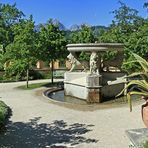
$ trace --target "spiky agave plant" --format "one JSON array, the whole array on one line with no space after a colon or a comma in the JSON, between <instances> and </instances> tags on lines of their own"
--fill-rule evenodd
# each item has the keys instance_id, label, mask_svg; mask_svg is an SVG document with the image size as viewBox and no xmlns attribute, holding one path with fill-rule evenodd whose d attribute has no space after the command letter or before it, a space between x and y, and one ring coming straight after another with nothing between
<instances>
[{"instance_id":1,"label":"spiky agave plant","mask_svg":"<svg viewBox=\"0 0 148 148\"><path fill-rule=\"evenodd\" d=\"M136 76L140 76L142 78L138 80L133 80L129 81L129 82L125 88L121 91L119 95L116 96L118 96L122 94L123 92L129 88L134 85L134 87L135 85L137 89L138 87L138 91L134 90L128 92L127 95L128 103L130 107L130 111L132 111L132 101L131 96L134 95L139 95L143 96L144 99L148 99L148 62L144 59L138 55L134 53L132 53L135 59L135 61L130 61L133 62L137 63L137 61L140 65L142 70L140 72L136 72L129 75L128 78L131 78Z\"/></svg>"}]
</instances>

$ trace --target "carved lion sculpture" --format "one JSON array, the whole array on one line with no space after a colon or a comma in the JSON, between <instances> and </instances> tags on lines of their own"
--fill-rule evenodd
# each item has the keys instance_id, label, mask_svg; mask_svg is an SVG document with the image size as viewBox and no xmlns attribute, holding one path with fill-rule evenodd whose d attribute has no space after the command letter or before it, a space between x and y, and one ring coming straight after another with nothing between
<instances>
[{"instance_id":1,"label":"carved lion sculpture","mask_svg":"<svg viewBox=\"0 0 148 148\"><path fill-rule=\"evenodd\" d=\"M85 62L81 62L79 61L74 57L77 57L73 55L75 54L70 53L67 57L69 60L72 66L70 70L70 72L74 71L74 68L75 70L77 66L81 66L83 69L83 71L86 71L88 67L88 63L84 61Z\"/></svg>"}]
</instances>

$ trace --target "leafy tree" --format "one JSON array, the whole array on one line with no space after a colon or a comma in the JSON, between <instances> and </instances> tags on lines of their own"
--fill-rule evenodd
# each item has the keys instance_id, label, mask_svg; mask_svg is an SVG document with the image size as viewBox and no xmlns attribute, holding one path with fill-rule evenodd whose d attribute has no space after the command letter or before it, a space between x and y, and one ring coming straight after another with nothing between
<instances>
[{"instance_id":1,"label":"leafy tree","mask_svg":"<svg viewBox=\"0 0 148 148\"><path fill-rule=\"evenodd\" d=\"M0 45L0 70L3 69L3 47L4 46Z\"/></svg>"},{"instance_id":2,"label":"leafy tree","mask_svg":"<svg viewBox=\"0 0 148 148\"><path fill-rule=\"evenodd\" d=\"M53 82L53 61L58 60L56 59L62 60L66 58L67 56L66 44L67 44L64 32L63 31L59 29L59 26L53 23L52 19L50 19L47 23L46 25L42 25L40 26L40 30L38 34L38 59L45 61L46 60L47 62L47 60L52 62L52 84Z\"/></svg>"},{"instance_id":3,"label":"leafy tree","mask_svg":"<svg viewBox=\"0 0 148 148\"><path fill-rule=\"evenodd\" d=\"M81 29L78 31L73 32L71 36L71 43L93 43L97 40L96 39L94 36L92 31L90 27L89 27L84 24L82 26L81 24Z\"/></svg>"},{"instance_id":4,"label":"leafy tree","mask_svg":"<svg viewBox=\"0 0 148 148\"><path fill-rule=\"evenodd\" d=\"M81 29L78 31L76 31L71 34L71 38L70 43L95 43L96 39L93 33L93 32L90 27L89 27L84 24L82 26L81 24ZM82 53L78 53L79 58L80 60L84 60L88 61L89 59L89 55L84 53L85 52L80 52Z\"/></svg>"},{"instance_id":5,"label":"leafy tree","mask_svg":"<svg viewBox=\"0 0 148 148\"><path fill-rule=\"evenodd\" d=\"M34 23L32 19L32 16L29 16L31 17L27 20L23 20L19 23L15 24L12 29L13 30L14 38L13 42L9 44L6 48L6 50L5 57L6 61L10 61L10 63L8 67L6 69L6 76L13 77L11 76L16 76L16 79L20 79L24 76L26 75L27 84L27 88L28 86L29 70L35 61L36 53L36 33L34 30Z\"/></svg>"},{"instance_id":6,"label":"leafy tree","mask_svg":"<svg viewBox=\"0 0 148 148\"><path fill-rule=\"evenodd\" d=\"M143 6L143 7L147 9L147 13L148 11L148 2L145 2Z\"/></svg>"},{"instance_id":7,"label":"leafy tree","mask_svg":"<svg viewBox=\"0 0 148 148\"><path fill-rule=\"evenodd\" d=\"M114 19L111 24L108 31L103 34L99 39L103 42L118 42L123 43L129 39L130 34L136 31L137 31L138 27L141 26L141 22L140 24L141 19L138 15L138 11L129 7L125 4L120 1L119 0L120 7L112 12L114 15Z\"/></svg>"},{"instance_id":8,"label":"leafy tree","mask_svg":"<svg viewBox=\"0 0 148 148\"><path fill-rule=\"evenodd\" d=\"M5 51L5 47L14 40L13 39L14 36L12 32L12 27L14 24L19 22L24 15L22 12L23 11L21 11L16 8L16 4L11 5L7 4L1 4L0 2L0 44L2 44Z\"/></svg>"},{"instance_id":9,"label":"leafy tree","mask_svg":"<svg viewBox=\"0 0 148 148\"><path fill-rule=\"evenodd\" d=\"M132 24L137 17L138 11L135 9L133 9L131 8L121 1L119 1L120 7L116 10L115 10L111 13L115 14L114 16L115 20L114 21L115 23L120 25L121 23L121 25L126 24Z\"/></svg>"},{"instance_id":10,"label":"leafy tree","mask_svg":"<svg viewBox=\"0 0 148 148\"><path fill-rule=\"evenodd\" d=\"M115 18L107 31L102 33L98 40L101 42L114 42L123 43L125 46L125 62L133 59L133 57L130 53L129 51L131 51L136 53L140 55L141 57L146 58L148 55L147 42L148 38L147 31L148 19L140 18L142 17L138 16L138 11L129 7L125 4L120 1L119 0L120 6L118 10L113 11L114 17ZM129 72L135 70L139 68L140 67L133 63L129 63L129 65L124 66L125 70L128 70Z\"/></svg>"},{"instance_id":11,"label":"leafy tree","mask_svg":"<svg viewBox=\"0 0 148 148\"><path fill-rule=\"evenodd\" d=\"M131 51L138 54L139 55L145 59L147 59L148 57L148 33L147 35L148 29L148 21L146 18L143 22L143 23L138 29L138 31L131 34L129 39L126 43L125 41L125 47L126 47L125 49L126 61L132 61L134 57L132 56L131 55L129 51ZM137 68L137 71L140 67L140 66L136 64L131 62L132 63L128 62L130 63L123 66L125 67L122 67L130 72L136 71Z\"/></svg>"}]
</instances>

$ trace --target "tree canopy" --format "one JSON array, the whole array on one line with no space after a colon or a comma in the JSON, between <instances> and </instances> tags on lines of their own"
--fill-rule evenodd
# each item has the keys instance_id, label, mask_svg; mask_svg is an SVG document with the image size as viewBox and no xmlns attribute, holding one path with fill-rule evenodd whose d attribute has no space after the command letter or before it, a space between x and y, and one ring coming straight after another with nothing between
<instances>
[{"instance_id":1,"label":"tree canopy","mask_svg":"<svg viewBox=\"0 0 148 148\"><path fill-rule=\"evenodd\" d=\"M65 36L64 31L60 30L58 25L57 27L57 25L53 23L52 19L51 19L45 24L47 25L40 25L40 31L38 33L38 58L43 60L44 62L46 60L50 61L65 58L67 56L66 45L67 42Z\"/></svg>"},{"instance_id":2,"label":"tree canopy","mask_svg":"<svg viewBox=\"0 0 148 148\"><path fill-rule=\"evenodd\" d=\"M84 24L82 24L80 29L81 30L72 32L71 37L71 43L93 43L97 40L96 39L90 27Z\"/></svg>"},{"instance_id":3,"label":"tree canopy","mask_svg":"<svg viewBox=\"0 0 148 148\"><path fill-rule=\"evenodd\" d=\"M11 5L7 4L1 4L0 2L0 43L1 45L2 43L4 50L6 46L13 41L12 26L16 23L17 23L21 20L24 15L23 12L16 8L16 4Z\"/></svg>"},{"instance_id":4,"label":"tree canopy","mask_svg":"<svg viewBox=\"0 0 148 148\"><path fill-rule=\"evenodd\" d=\"M114 42L123 43L125 46L125 62L130 61L133 59L131 52L137 53L137 54L146 59L148 56L148 26L148 20L147 18L143 18L138 15L138 11L129 7L125 4L120 1L119 2L120 6L117 10L113 11L114 17L114 21L113 19L112 23L107 31L102 32L101 36L97 37L100 42ZM130 72L131 71L138 69L137 65L136 65L133 63L129 64L127 64L123 66L124 69Z\"/></svg>"},{"instance_id":5,"label":"tree canopy","mask_svg":"<svg viewBox=\"0 0 148 148\"><path fill-rule=\"evenodd\" d=\"M13 25L12 29L14 36L14 40L6 47L6 51L4 56L6 62L10 61L9 65L10 66L6 67L6 74L8 77L17 76L17 79L19 79L23 76L24 76L26 71L32 66L35 61L36 57L36 33L34 30L34 23L32 19L32 17L31 17L27 20L23 20L20 22Z\"/></svg>"},{"instance_id":6,"label":"tree canopy","mask_svg":"<svg viewBox=\"0 0 148 148\"><path fill-rule=\"evenodd\" d=\"M82 24L79 31L76 31L72 32L70 40L70 43L95 43L96 39L97 40L93 33L93 32L90 27L84 24ZM89 61L89 55L83 52L79 53L77 53L79 58L79 60L84 60Z\"/></svg>"},{"instance_id":7,"label":"tree canopy","mask_svg":"<svg viewBox=\"0 0 148 148\"><path fill-rule=\"evenodd\" d=\"M133 52L136 53L147 60L148 54L148 18L143 18L139 15L137 10L131 8L125 4L121 1L119 1L119 8L113 11L114 18L112 22L109 27L98 31L98 33L94 35L93 29L83 23L79 29L80 30L72 31L61 30L59 25L51 19L45 24L41 24L36 26L31 15L30 18L26 18L22 11L17 8L15 4L11 5L7 4L0 4L0 49L2 49L0 52L0 68L2 68L4 64L8 65L5 68L6 76L11 77L15 76L18 80L26 77L27 73L26 72L34 65L37 60L50 61L61 60L65 60L68 53L66 49L66 43L87 43L104 42L115 43L113 42L122 43L125 45L125 62L130 61L133 59L132 55L129 53ZM131 63L123 66L124 70L131 71L138 69L138 65ZM79 53L80 60L89 60L89 54ZM148 4L146 1L143 5L144 9L148 12ZM114 56L114 54L110 54L109 56ZM37 26L39 26L37 30Z\"/></svg>"}]
</instances>

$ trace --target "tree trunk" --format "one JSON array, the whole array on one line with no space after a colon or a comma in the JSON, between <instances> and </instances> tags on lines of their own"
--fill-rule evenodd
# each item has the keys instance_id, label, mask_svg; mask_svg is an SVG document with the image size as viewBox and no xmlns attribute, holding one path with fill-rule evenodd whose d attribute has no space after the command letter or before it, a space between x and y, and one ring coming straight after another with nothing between
<instances>
[{"instance_id":1,"label":"tree trunk","mask_svg":"<svg viewBox=\"0 0 148 148\"><path fill-rule=\"evenodd\" d=\"M53 61L52 59L51 66L51 83L53 84L54 79L53 76L54 64L53 66Z\"/></svg>"},{"instance_id":2,"label":"tree trunk","mask_svg":"<svg viewBox=\"0 0 148 148\"><path fill-rule=\"evenodd\" d=\"M29 68L27 68L27 72L26 79L26 86L28 89L29 85Z\"/></svg>"}]
</instances>

